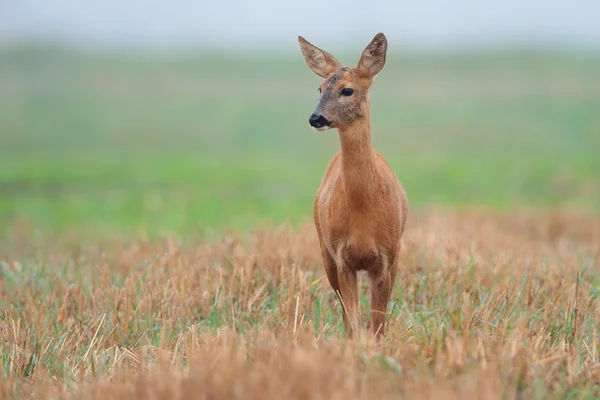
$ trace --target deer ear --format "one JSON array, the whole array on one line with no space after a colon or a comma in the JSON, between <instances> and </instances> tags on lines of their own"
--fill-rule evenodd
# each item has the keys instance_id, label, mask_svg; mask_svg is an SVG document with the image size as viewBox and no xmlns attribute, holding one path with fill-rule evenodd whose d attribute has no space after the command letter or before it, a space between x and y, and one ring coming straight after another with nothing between
<instances>
[{"instance_id":1,"label":"deer ear","mask_svg":"<svg viewBox=\"0 0 600 400\"><path fill-rule=\"evenodd\" d=\"M378 33L364 50L357 66L357 69L361 75L373 78L382 70L386 62L387 44L387 39L383 33Z\"/></svg>"},{"instance_id":2,"label":"deer ear","mask_svg":"<svg viewBox=\"0 0 600 400\"><path fill-rule=\"evenodd\" d=\"M298 35L298 41L305 59L311 71L320 77L325 78L340 64L338 60L330 54L323 50L313 45L302 37Z\"/></svg>"}]
</instances>

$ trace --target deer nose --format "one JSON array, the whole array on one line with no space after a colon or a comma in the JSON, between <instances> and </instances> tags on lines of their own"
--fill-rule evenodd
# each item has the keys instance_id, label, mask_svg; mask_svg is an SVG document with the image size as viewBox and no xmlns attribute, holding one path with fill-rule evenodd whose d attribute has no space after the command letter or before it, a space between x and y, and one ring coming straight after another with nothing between
<instances>
[{"instance_id":1,"label":"deer nose","mask_svg":"<svg viewBox=\"0 0 600 400\"><path fill-rule=\"evenodd\" d=\"M327 126L331 124L323 115L318 115L314 113L310 116L309 121L310 125L315 128L321 128L325 126Z\"/></svg>"}]
</instances>

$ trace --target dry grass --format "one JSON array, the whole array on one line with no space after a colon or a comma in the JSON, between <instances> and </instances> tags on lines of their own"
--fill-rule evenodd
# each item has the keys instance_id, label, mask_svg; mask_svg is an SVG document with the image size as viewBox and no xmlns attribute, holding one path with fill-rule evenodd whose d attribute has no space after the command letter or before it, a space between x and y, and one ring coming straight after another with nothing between
<instances>
[{"instance_id":1,"label":"dry grass","mask_svg":"<svg viewBox=\"0 0 600 400\"><path fill-rule=\"evenodd\" d=\"M364 337L351 343L342 334L340 309L323 275L314 228L309 222L298 230L287 227L266 228L242 239L231 234L217 240L191 242L186 238L169 238L158 241L109 240L84 247L76 237L47 238L41 245L31 243L27 229L14 227L0 270L0 302L4 310L0 318L0 349L4 380L0 385L2 397L35 398L205 398L209 399L309 398L332 399L377 398L486 399L591 397L600 395L600 371L597 298L600 288L600 216L564 212L495 214L487 211L431 212L411 216L402 257L402 270L396 283L387 337L379 344ZM367 291L362 291L363 323L368 312Z\"/></svg>"}]
</instances>

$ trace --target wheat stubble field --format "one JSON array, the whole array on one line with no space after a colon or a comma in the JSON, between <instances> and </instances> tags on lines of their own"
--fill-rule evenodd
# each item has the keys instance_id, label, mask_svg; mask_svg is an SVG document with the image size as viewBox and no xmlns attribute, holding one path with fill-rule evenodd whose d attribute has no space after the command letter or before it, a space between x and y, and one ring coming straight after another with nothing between
<instances>
[{"instance_id":1,"label":"wheat stubble field","mask_svg":"<svg viewBox=\"0 0 600 400\"><path fill-rule=\"evenodd\" d=\"M432 210L413 217L407 231L400 272L393 296L387 336L379 345L367 337L351 342L344 338L340 312L320 266L317 238L309 223L296 229L286 226L259 229L244 238L232 234L206 241L182 243L177 237L158 240L112 240L81 246L74 237L57 238L42 250L26 253L27 227L16 228L12 233L12 251L3 267L3 297L16 299L6 310L0 328L2 361L6 378L0 390L24 398L262 398L425 398L429 399L592 398L600 395L600 361L598 352L600 217L558 212L531 214ZM363 315L368 311L367 294L364 290L361 300Z\"/></svg>"},{"instance_id":2,"label":"wheat stubble field","mask_svg":"<svg viewBox=\"0 0 600 400\"><path fill-rule=\"evenodd\" d=\"M317 97L317 84L298 53L278 60L261 60L191 57L159 60L130 55L96 56L40 49L0 52L0 386L1 398L198 399L537 399L598 398L600 379L598 297L600 290L600 162L596 152L600 145L600 62L597 57L532 55L444 56L392 56L372 90L373 145L386 156L407 190L411 207L399 271L389 308L389 328L380 344L365 336L354 341L344 338L340 307L324 276L311 214L313 197L328 160L339 147L337 136L311 133L306 122ZM366 280L361 280L361 318L364 326L369 306Z\"/></svg>"}]
</instances>

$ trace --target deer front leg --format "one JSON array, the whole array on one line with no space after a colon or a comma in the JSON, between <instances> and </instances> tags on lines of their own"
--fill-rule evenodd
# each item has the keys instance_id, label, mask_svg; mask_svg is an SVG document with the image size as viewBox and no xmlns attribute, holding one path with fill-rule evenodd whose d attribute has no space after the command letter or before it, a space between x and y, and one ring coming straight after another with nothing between
<instances>
[{"instance_id":1,"label":"deer front leg","mask_svg":"<svg viewBox=\"0 0 600 400\"><path fill-rule=\"evenodd\" d=\"M324 261L324 267L329 283L340 303L343 308L340 286L338 278L338 271L336 263L327 250L323 248L322 252L322 256ZM342 314L344 325L345 327L347 323L347 317L346 313L342 310Z\"/></svg>"},{"instance_id":2,"label":"deer front leg","mask_svg":"<svg viewBox=\"0 0 600 400\"><path fill-rule=\"evenodd\" d=\"M391 293L392 285L393 284L390 272L387 268L383 268L370 274L371 286L371 310L369 327L372 331L379 338L383 336L385 332L385 320L387 307Z\"/></svg>"},{"instance_id":3,"label":"deer front leg","mask_svg":"<svg viewBox=\"0 0 600 400\"><path fill-rule=\"evenodd\" d=\"M350 337L357 333L359 328L357 311L358 305L358 297L357 278L356 271L353 271L347 264L342 261L338 266L338 279L341 295L344 318L344 324L345 330Z\"/></svg>"}]
</instances>

